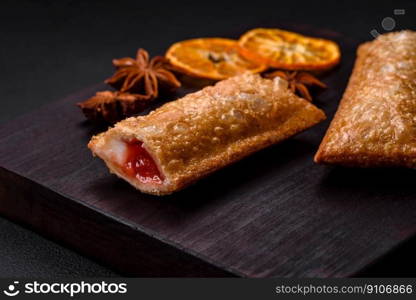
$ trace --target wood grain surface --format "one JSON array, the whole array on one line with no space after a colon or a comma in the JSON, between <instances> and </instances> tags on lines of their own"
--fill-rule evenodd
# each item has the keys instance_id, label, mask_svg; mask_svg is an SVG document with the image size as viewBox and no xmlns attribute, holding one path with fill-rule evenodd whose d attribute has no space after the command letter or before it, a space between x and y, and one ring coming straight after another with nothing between
<instances>
[{"instance_id":1,"label":"wood grain surface","mask_svg":"<svg viewBox=\"0 0 416 300\"><path fill-rule=\"evenodd\" d=\"M218 172L183 191L167 197L159 197L142 194L108 172L102 161L93 158L86 145L92 135L105 129L86 122L75 103L90 96L97 90L104 89L103 84L91 87L17 119L0 128L0 213L12 219L24 223L44 234L111 266L126 275L147 276L234 276L253 277L290 276L313 277L351 277L414 235L416 230L415 174L413 170L397 169L360 170L315 165L312 159L346 86L355 57L357 42L329 30L316 31L305 26L295 28L298 32L334 39L340 44L343 56L340 66L322 77L330 88L316 96L315 103L327 113L329 120L281 144L271 147ZM195 90L184 88L177 96Z\"/></svg>"}]
</instances>

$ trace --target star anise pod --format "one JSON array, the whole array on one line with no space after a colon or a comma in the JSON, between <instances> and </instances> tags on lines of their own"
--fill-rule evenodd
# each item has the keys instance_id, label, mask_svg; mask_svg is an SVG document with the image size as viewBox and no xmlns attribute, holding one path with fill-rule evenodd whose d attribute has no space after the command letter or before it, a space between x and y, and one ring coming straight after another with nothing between
<instances>
[{"instance_id":1,"label":"star anise pod","mask_svg":"<svg viewBox=\"0 0 416 300\"><path fill-rule=\"evenodd\" d=\"M144 110L148 105L148 99L136 94L124 93L117 91L102 91L97 93L92 97L83 102L77 104L82 110L87 119L97 121L104 121L112 123L116 122L127 116L130 116Z\"/></svg>"},{"instance_id":2,"label":"star anise pod","mask_svg":"<svg viewBox=\"0 0 416 300\"><path fill-rule=\"evenodd\" d=\"M287 71L283 71L277 70L279 71L274 71L265 75L266 78L272 78L279 77L286 80L288 82L290 90L311 102L312 101L312 97L308 89L310 87L316 86L322 88L328 87L322 82L318 79L309 73L305 72L293 71L291 72Z\"/></svg>"},{"instance_id":3,"label":"star anise pod","mask_svg":"<svg viewBox=\"0 0 416 300\"><path fill-rule=\"evenodd\" d=\"M125 93L125 92L142 95L146 98L151 99L157 98L159 94L159 89L165 89L172 90L180 87L180 83L171 71L169 63L165 57L161 56L157 56L150 59L147 51L143 49L138 49L136 59L130 58L129 57L113 60L113 64L117 69L114 75L105 81L105 82L121 92Z\"/></svg>"},{"instance_id":4,"label":"star anise pod","mask_svg":"<svg viewBox=\"0 0 416 300\"><path fill-rule=\"evenodd\" d=\"M139 48L136 59L128 58L114 59L113 64L117 69L114 75L105 81L119 91L107 91L97 92L96 95L85 101L77 104L82 110L87 119L95 121L106 121L112 123L142 111L148 107L150 101L158 97L160 90L165 89L171 91L181 86L181 84L172 72L168 62L164 57L159 56L149 59L148 51Z\"/></svg>"}]
</instances>

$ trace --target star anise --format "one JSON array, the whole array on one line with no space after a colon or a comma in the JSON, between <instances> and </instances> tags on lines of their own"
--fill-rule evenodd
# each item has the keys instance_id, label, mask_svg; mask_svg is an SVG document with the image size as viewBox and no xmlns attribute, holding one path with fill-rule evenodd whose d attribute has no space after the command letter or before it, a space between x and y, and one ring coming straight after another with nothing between
<instances>
[{"instance_id":1,"label":"star anise","mask_svg":"<svg viewBox=\"0 0 416 300\"><path fill-rule=\"evenodd\" d=\"M148 51L139 48L136 59L128 58L114 59L113 64L117 69L114 75L105 81L119 91L107 91L97 92L96 95L85 101L77 104L82 110L87 119L98 121L116 122L124 118L140 112L147 108L151 100L157 98L162 89L171 91L181 86L181 84L172 72L168 62L164 57L159 56L149 59Z\"/></svg>"},{"instance_id":2,"label":"star anise","mask_svg":"<svg viewBox=\"0 0 416 300\"><path fill-rule=\"evenodd\" d=\"M92 97L83 102L77 104L82 110L87 119L97 121L104 121L112 123L116 122L127 116L130 116L144 110L148 105L149 101L139 95L127 93L123 93L118 91L102 91L97 93Z\"/></svg>"},{"instance_id":3,"label":"star anise","mask_svg":"<svg viewBox=\"0 0 416 300\"><path fill-rule=\"evenodd\" d=\"M121 92L125 93L126 92L140 95L147 99L153 99L158 97L160 88L172 90L178 88L181 84L170 70L170 66L166 58L162 56L157 56L150 59L147 51L143 49L138 49L136 59L130 58L129 57L113 60L113 65L118 69L113 76L105 81L108 84L112 86Z\"/></svg>"},{"instance_id":4,"label":"star anise","mask_svg":"<svg viewBox=\"0 0 416 300\"><path fill-rule=\"evenodd\" d=\"M312 97L308 89L308 87L316 86L322 88L326 88L327 86L325 84L309 73L305 72L293 71L291 72L287 71L283 71L277 70L279 71L274 71L265 75L266 78L272 78L279 77L288 81L289 86L290 90L291 90L309 101L312 101Z\"/></svg>"}]
</instances>

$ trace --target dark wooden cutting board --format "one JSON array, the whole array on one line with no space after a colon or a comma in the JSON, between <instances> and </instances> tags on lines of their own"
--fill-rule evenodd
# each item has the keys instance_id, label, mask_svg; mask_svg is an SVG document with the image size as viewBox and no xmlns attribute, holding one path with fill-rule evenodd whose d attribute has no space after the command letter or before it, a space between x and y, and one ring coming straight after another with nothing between
<instances>
[{"instance_id":1,"label":"dark wooden cutting board","mask_svg":"<svg viewBox=\"0 0 416 300\"><path fill-rule=\"evenodd\" d=\"M281 144L269 148L214 174L183 191L167 197L158 197L142 194L108 172L101 160L92 157L86 145L92 135L104 129L88 123L74 104L92 95L97 90L104 89L104 85L98 85L70 96L17 119L0 128L0 211L2 215L25 224L47 236L111 266L126 275L149 276L245 276L251 277L294 276L311 277L352 276L416 233L416 188L414 171L399 169L364 170L322 166L313 163L313 156L335 111L352 70L357 42L329 30L315 30L305 26L287 26L286 28L335 40L340 44L343 56L340 66L323 77L329 88L317 96L315 103L327 113L329 120ZM193 89L182 89L178 96L185 94Z\"/></svg>"}]
</instances>

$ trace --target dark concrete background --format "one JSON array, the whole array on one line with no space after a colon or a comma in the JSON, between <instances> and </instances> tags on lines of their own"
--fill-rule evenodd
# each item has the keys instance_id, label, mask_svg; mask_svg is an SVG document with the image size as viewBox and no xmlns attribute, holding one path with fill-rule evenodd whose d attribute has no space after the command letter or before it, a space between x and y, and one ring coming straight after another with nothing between
<instances>
[{"instance_id":1,"label":"dark concrete background","mask_svg":"<svg viewBox=\"0 0 416 300\"><path fill-rule=\"evenodd\" d=\"M163 53L169 45L176 41L188 38L220 35L235 38L254 25L265 27L272 26L277 23L300 23L335 31L361 41L372 39L370 32L373 28L384 33L381 23L384 17L394 17L396 24L395 30L407 28L415 29L416 2L412 1L262 1L137 1L1 1L0 8L0 123L78 90L101 81L112 73L111 59L117 57L132 56L138 47L147 48L152 55ZM7 220L0 218L0 277L38 276L43 277L72 276L113 276L118 275L100 265ZM416 268L412 255L416 250L415 241L410 241L364 272L362 276L415 276ZM405 16L394 16L392 11L396 9L406 9Z\"/></svg>"}]
</instances>

